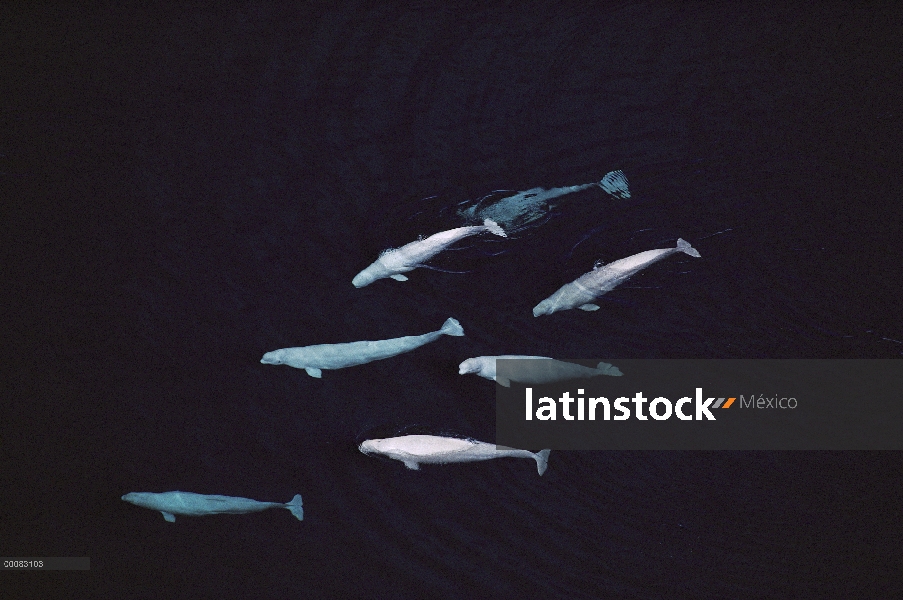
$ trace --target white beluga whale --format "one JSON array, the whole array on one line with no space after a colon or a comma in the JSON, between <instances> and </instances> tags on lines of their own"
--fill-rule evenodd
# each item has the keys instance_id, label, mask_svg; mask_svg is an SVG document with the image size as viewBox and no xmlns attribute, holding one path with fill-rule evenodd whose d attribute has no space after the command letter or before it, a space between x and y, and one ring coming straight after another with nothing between
<instances>
[{"instance_id":1,"label":"white beluga whale","mask_svg":"<svg viewBox=\"0 0 903 600\"><path fill-rule=\"evenodd\" d=\"M167 522L175 522L175 515L186 516L200 516L216 514L243 514L263 511L272 508L286 508L299 520L303 520L303 507L301 495L295 495L292 500L286 503L270 502L262 502L246 498L217 495L207 495L178 491L160 493L142 492L134 492L123 495L120 499L138 506L160 511Z\"/></svg>"},{"instance_id":2,"label":"white beluga whale","mask_svg":"<svg viewBox=\"0 0 903 600\"><path fill-rule=\"evenodd\" d=\"M445 335L454 336L464 336L464 330L456 319L448 318L440 330L418 336L408 336L384 340L329 344L324 344L275 350L264 354L261 360L262 364L285 365L305 370L310 376L318 378L322 377L322 369L338 369L362 364L394 356L414 350Z\"/></svg>"},{"instance_id":3,"label":"white beluga whale","mask_svg":"<svg viewBox=\"0 0 903 600\"><path fill-rule=\"evenodd\" d=\"M512 381L525 384L543 384L599 376L619 376L623 374L618 368L608 363L601 362L594 368L546 357L511 355L483 356L468 359L459 364L459 374L463 375L472 373L484 378L498 382L502 386L509 387ZM529 360L531 362L510 364L505 367L505 376L500 377L497 372L497 359Z\"/></svg>"},{"instance_id":4,"label":"white beluga whale","mask_svg":"<svg viewBox=\"0 0 903 600\"><path fill-rule=\"evenodd\" d=\"M434 464L442 464L464 462L473 462L505 457L531 458L535 460L539 476L545 472L550 451L548 449L535 453L526 450L512 449L498 449L496 445L468 439L427 435L408 435L393 438L365 440L358 449L365 454L378 454L403 462L408 469L418 470L421 463Z\"/></svg>"},{"instance_id":5,"label":"white beluga whale","mask_svg":"<svg viewBox=\"0 0 903 600\"><path fill-rule=\"evenodd\" d=\"M409 243L399 248L385 250L376 261L355 276L352 282L355 287L360 288L366 286L379 279L390 278L400 281L406 281L407 277L401 274L422 266L429 260L453 244L467 237L483 233L487 231L502 237L508 237L503 229L490 219L485 219L482 225L478 225L461 227L441 232L420 240Z\"/></svg>"},{"instance_id":6,"label":"white beluga whale","mask_svg":"<svg viewBox=\"0 0 903 600\"><path fill-rule=\"evenodd\" d=\"M587 311L595 311L600 307L591 302L616 287L646 267L673 254L681 252L697 258L701 256L689 243L678 238L676 248L649 250L616 261L604 266L598 266L574 281L563 286L553 294L538 304L533 310L534 317L551 314L558 311L577 308Z\"/></svg>"},{"instance_id":7,"label":"white beluga whale","mask_svg":"<svg viewBox=\"0 0 903 600\"><path fill-rule=\"evenodd\" d=\"M606 193L620 199L630 198L627 179L621 170L608 172L600 182L547 189L539 187L514 193L500 190L485 196L471 206L459 210L458 215L472 221L483 219L490 219L509 231L518 230L546 216L555 205L553 201L562 196L601 186Z\"/></svg>"}]
</instances>

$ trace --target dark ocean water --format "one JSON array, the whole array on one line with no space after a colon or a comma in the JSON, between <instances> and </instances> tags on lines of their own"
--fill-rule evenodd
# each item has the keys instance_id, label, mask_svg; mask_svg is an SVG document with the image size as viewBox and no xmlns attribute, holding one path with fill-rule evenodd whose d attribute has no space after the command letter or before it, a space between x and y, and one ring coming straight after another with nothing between
<instances>
[{"instance_id":1,"label":"dark ocean water","mask_svg":"<svg viewBox=\"0 0 903 600\"><path fill-rule=\"evenodd\" d=\"M493 441L495 409L492 383L456 372L460 361L478 355L530 354L569 358L899 358L903 350L900 303L902 12L892 3L843 5L679 3L285 3L228 2L215 9L138 2L88 9L23 6L1 8L0 188L4 201L4 401L0 429L0 554L7 556L91 556L90 572L1 573L0 596L112 598L894 598L903 596L903 456L898 452L552 452L544 477L531 461L509 459L408 470L400 463L361 455L359 441L417 428ZM454 211L494 191L587 184L618 168L629 179L631 198L618 200L596 188L562 197L545 221L505 239L473 239L402 283L386 279L356 290L350 280L384 250L463 223ZM461 321L466 337L446 337L409 354L311 378L301 370L259 364L263 353L283 347L392 338L437 330L448 316ZM672 247L681 236L703 257L671 256L602 298L599 312L568 311L534 319L532 306L591 267L654 248ZM119 499L126 492L172 490L283 501L302 493L306 517L300 524L287 511L165 520Z\"/></svg>"}]
</instances>

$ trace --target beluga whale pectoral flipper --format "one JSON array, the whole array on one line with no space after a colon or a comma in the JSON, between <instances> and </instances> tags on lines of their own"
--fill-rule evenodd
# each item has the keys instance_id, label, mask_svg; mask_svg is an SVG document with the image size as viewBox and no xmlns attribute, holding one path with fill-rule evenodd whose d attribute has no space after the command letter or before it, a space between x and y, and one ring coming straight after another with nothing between
<instances>
[{"instance_id":1,"label":"beluga whale pectoral flipper","mask_svg":"<svg viewBox=\"0 0 903 600\"><path fill-rule=\"evenodd\" d=\"M376 261L355 276L352 282L355 287L360 288L366 286L379 279L390 278L400 281L406 281L407 277L401 274L422 266L429 260L453 244L467 237L488 232L503 237L508 237L503 229L495 222L490 219L485 219L482 225L466 226L444 231L425 238L407 244L399 248L384 251Z\"/></svg>"},{"instance_id":2,"label":"beluga whale pectoral flipper","mask_svg":"<svg viewBox=\"0 0 903 600\"><path fill-rule=\"evenodd\" d=\"M365 454L378 454L403 462L408 469L418 470L421 463L442 464L465 462L473 462L505 457L531 458L536 461L537 469L540 476L545 472L550 451L546 449L535 453L526 450L512 449L500 449L495 445L468 439L427 435L408 435L393 438L365 440L358 448Z\"/></svg>"},{"instance_id":3,"label":"beluga whale pectoral flipper","mask_svg":"<svg viewBox=\"0 0 903 600\"><path fill-rule=\"evenodd\" d=\"M600 376L620 376L624 374L615 366L601 361L593 368L545 357L513 355L502 355L500 356L482 356L468 359L459 364L459 375L474 373L483 378L496 381L504 387L510 387L512 381L524 384L544 384ZM507 360L529 361L509 366L505 371L507 377L499 376L497 370L498 359Z\"/></svg>"},{"instance_id":4,"label":"beluga whale pectoral flipper","mask_svg":"<svg viewBox=\"0 0 903 600\"><path fill-rule=\"evenodd\" d=\"M322 375L322 369L338 369L362 364L394 356L414 350L445 335L454 336L464 336L464 330L456 319L448 318L440 330L421 335L409 336L377 341L362 341L346 343L313 345L304 347L286 348L267 352L261 359L261 364L286 365L304 370L311 376L319 379Z\"/></svg>"},{"instance_id":5,"label":"beluga whale pectoral flipper","mask_svg":"<svg viewBox=\"0 0 903 600\"><path fill-rule=\"evenodd\" d=\"M301 495L295 495L292 500L286 503L270 502L262 502L246 498L215 495L205 495L187 492L172 491L159 493L143 492L134 492L123 495L121 499L132 504L161 512L166 521L175 523L175 516L201 516L215 514L243 514L263 511L272 508L286 508L299 520L303 520L303 504Z\"/></svg>"},{"instance_id":6,"label":"beluga whale pectoral flipper","mask_svg":"<svg viewBox=\"0 0 903 600\"><path fill-rule=\"evenodd\" d=\"M595 268L574 281L563 286L553 294L538 304L533 310L534 317L551 314L558 311L576 308L586 311L594 311L600 308L592 301L610 291L646 267L673 254L680 252L699 258L700 254L689 243L679 238L675 248L650 250Z\"/></svg>"}]
</instances>

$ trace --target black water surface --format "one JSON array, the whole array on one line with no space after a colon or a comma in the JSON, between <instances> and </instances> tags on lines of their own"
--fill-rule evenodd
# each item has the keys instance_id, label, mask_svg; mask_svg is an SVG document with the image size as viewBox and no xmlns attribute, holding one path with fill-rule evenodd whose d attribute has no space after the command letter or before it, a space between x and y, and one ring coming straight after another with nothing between
<instances>
[{"instance_id":1,"label":"black water surface","mask_svg":"<svg viewBox=\"0 0 903 600\"><path fill-rule=\"evenodd\" d=\"M319 3L224 2L211 9L137 1L83 9L25 3L0 7L0 188L3 198L4 400L0 425L0 555L92 557L90 572L0 573L0 597L215 598L889 598L903 595L900 542L903 457L897 452L554 452L541 478L532 461L509 459L408 471L400 463L364 456L355 446L370 434L416 427L493 441L494 389L488 381L456 373L467 357L510 353L575 358L898 358L903 351L900 305L902 76L899 46L900 9L891 3L411 3L336 1ZM356 290L350 280L383 250L448 227L456 205L498 191L592 183L615 168L624 170L633 196L622 201L592 189L562 200L549 221L506 242L473 240L470 248L442 257L442 271L423 269ZM467 331L393 359L310 377L301 370L259 364L264 352L282 347L397 337L436 330L451 316ZM598 312L569 311L534 319L532 306L594 265L674 243L681 236L703 257L672 256L601 299ZM304 495L304 522L282 511L164 521L161 515L119 501L123 493L171 489L281 501Z\"/></svg>"}]
</instances>

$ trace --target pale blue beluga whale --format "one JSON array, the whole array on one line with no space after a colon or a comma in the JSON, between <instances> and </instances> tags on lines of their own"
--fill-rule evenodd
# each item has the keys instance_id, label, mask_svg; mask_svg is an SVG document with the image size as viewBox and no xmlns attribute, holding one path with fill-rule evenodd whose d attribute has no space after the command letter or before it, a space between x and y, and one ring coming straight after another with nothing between
<instances>
[{"instance_id":1,"label":"pale blue beluga whale","mask_svg":"<svg viewBox=\"0 0 903 600\"><path fill-rule=\"evenodd\" d=\"M314 345L310 346L280 349L266 353L261 360L262 364L285 365L305 370L310 376L318 378L322 377L322 369L338 369L362 364L394 356L414 350L445 335L454 336L464 336L464 330L456 319L448 318L440 330L417 336L409 336L377 341L362 341L346 343Z\"/></svg>"},{"instance_id":2,"label":"pale blue beluga whale","mask_svg":"<svg viewBox=\"0 0 903 600\"><path fill-rule=\"evenodd\" d=\"M365 440L358 449L365 454L379 454L403 462L408 469L418 470L420 464L442 464L464 462L473 462L505 457L530 458L536 461L537 469L540 476L545 472L550 451L548 449L535 453L526 450L510 449L498 449L495 445L474 440L426 435L408 435L393 438Z\"/></svg>"},{"instance_id":3,"label":"pale blue beluga whale","mask_svg":"<svg viewBox=\"0 0 903 600\"><path fill-rule=\"evenodd\" d=\"M200 516L216 514L243 514L263 511L272 508L286 508L299 520L303 520L303 507L301 495L296 495L288 503L262 502L246 498L217 495L206 495L177 491L160 493L142 492L134 492L123 495L121 499L138 506L160 511L167 522L175 522L175 515L186 516Z\"/></svg>"},{"instance_id":4,"label":"pale blue beluga whale","mask_svg":"<svg viewBox=\"0 0 903 600\"><path fill-rule=\"evenodd\" d=\"M509 231L517 230L546 216L554 205L553 200L565 195L593 188L600 187L608 194L620 199L630 198L627 180L622 171L618 170L606 174L600 182L547 189L539 187L500 197L501 190L485 196L471 206L459 210L458 215L473 222L483 219L490 219Z\"/></svg>"},{"instance_id":5,"label":"pale blue beluga whale","mask_svg":"<svg viewBox=\"0 0 903 600\"><path fill-rule=\"evenodd\" d=\"M460 227L435 234L426 238L415 241L396 249L388 249L382 252L376 261L355 276L352 282L356 288L364 287L379 279L390 278L400 281L406 281L407 277L401 274L422 266L429 260L453 244L467 237L483 233L487 231L502 237L508 237L503 229L490 219L485 219L482 225Z\"/></svg>"},{"instance_id":6,"label":"pale blue beluga whale","mask_svg":"<svg viewBox=\"0 0 903 600\"><path fill-rule=\"evenodd\" d=\"M505 387L509 387L512 381L525 384L543 384L599 376L619 376L624 375L618 368L608 363L601 362L594 368L568 362L556 360L548 357L511 355L501 355L499 356L482 356L468 359L459 364L459 374L463 375L472 373L489 380L493 380ZM497 359L529 360L529 363L512 363L505 366L505 376L499 376L497 372Z\"/></svg>"},{"instance_id":7,"label":"pale blue beluga whale","mask_svg":"<svg viewBox=\"0 0 903 600\"><path fill-rule=\"evenodd\" d=\"M600 307L591 302L616 287L641 270L675 253L682 252L697 258L701 256L689 243L678 238L676 248L649 250L616 261L604 266L597 266L591 271L583 275L574 281L565 285L549 297L538 304L533 310L534 317L551 314L558 311L577 308L587 311L595 311Z\"/></svg>"}]
</instances>

